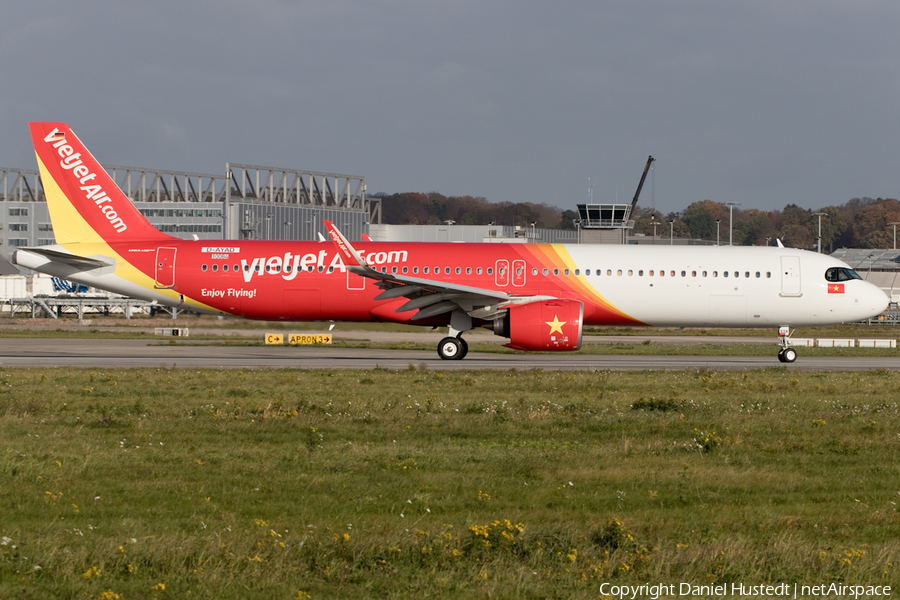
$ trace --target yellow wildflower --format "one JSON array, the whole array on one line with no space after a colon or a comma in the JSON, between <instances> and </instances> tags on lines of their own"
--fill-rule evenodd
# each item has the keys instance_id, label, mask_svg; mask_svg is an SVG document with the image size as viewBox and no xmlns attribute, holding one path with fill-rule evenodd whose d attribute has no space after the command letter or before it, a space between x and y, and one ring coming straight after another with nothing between
<instances>
[{"instance_id":1,"label":"yellow wildflower","mask_svg":"<svg viewBox=\"0 0 900 600\"><path fill-rule=\"evenodd\" d=\"M83 579L87 580L93 577L99 576L102 572L102 570L95 566L91 566L83 575Z\"/></svg>"}]
</instances>

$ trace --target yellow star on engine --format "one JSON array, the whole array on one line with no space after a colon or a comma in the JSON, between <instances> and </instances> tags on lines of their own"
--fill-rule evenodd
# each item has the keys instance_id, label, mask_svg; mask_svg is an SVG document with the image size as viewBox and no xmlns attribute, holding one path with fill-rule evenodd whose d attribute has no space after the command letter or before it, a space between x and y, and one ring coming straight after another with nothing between
<instances>
[{"instance_id":1,"label":"yellow star on engine","mask_svg":"<svg viewBox=\"0 0 900 600\"><path fill-rule=\"evenodd\" d=\"M551 327L549 334L551 335L555 332L557 332L561 335L563 335L562 326L566 324L566 322L560 322L557 315L554 316L554 321L545 323Z\"/></svg>"}]
</instances>

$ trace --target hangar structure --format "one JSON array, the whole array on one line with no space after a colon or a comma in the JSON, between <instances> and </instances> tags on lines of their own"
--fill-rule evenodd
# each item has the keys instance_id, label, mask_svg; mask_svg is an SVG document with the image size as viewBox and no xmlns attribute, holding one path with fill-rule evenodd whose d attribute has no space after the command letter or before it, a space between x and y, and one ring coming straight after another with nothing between
<instances>
[{"instance_id":1,"label":"hangar structure","mask_svg":"<svg viewBox=\"0 0 900 600\"><path fill-rule=\"evenodd\" d=\"M224 175L218 175L112 166L104 167L120 188L155 227L173 236L184 238L243 240L249 239L314 240L322 232L322 219L332 220L352 239L360 239L372 222L381 222L381 199L368 200L364 177L351 175L228 163ZM3 247L50 245L56 243L39 173L35 170L0 168L0 243Z\"/></svg>"}]
</instances>

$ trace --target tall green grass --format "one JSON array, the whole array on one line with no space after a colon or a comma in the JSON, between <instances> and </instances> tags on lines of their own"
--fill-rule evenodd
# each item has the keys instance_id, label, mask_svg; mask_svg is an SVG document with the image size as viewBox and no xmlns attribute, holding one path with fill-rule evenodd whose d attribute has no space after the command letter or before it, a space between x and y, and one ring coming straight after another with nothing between
<instances>
[{"instance_id":1,"label":"tall green grass","mask_svg":"<svg viewBox=\"0 0 900 600\"><path fill-rule=\"evenodd\" d=\"M406 371L255 371L20 369L0 370L0 598L227 598L436 597L597 598L601 583L851 583L900 587L900 466L900 373L801 373L778 369L749 372L434 372L412 366Z\"/></svg>"}]
</instances>

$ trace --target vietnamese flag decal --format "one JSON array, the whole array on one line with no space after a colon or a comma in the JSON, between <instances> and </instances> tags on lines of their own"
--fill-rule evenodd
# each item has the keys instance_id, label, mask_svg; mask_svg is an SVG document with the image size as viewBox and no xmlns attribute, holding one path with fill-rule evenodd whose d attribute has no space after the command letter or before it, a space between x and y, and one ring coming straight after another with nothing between
<instances>
[{"instance_id":1,"label":"vietnamese flag decal","mask_svg":"<svg viewBox=\"0 0 900 600\"><path fill-rule=\"evenodd\" d=\"M844 286L843 282L838 284L828 284L828 294L844 294Z\"/></svg>"}]
</instances>

